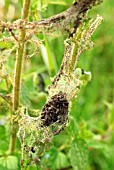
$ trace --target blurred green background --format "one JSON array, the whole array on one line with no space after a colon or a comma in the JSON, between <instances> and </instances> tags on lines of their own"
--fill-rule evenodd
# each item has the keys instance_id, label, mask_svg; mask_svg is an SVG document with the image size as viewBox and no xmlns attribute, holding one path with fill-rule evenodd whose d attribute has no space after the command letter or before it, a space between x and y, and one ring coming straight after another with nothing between
<instances>
[{"instance_id":1,"label":"blurred green background","mask_svg":"<svg viewBox=\"0 0 114 170\"><path fill-rule=\"evenodd\" d=\"M82 68L86 71L91 71L92 75L92 80L84 88L83 86L77 98L78 99L73 99L70 113L71 119L75 120L79 130L78 134L80 138L85 140L88 144L89 152L87 170L114 170L114 98L114 30L114 23L113 19L114 13L114 0L107 1L105 0L102 4L93 8L93 9L89 11L89 17L94 18L97 14L101 15L104 19L103 23L97 29L92 37L95 47L85 52L79 57L78 67ZM47 86L51 83L50 78L54 76L58 71L60 67L64 52L64 46L63 42L66 37L45 36L40 34L33 38L39 37L38 38L45 41L41 48L39 48L39 52L33 56L25 58L25 64L22 77L21 98L23 104L30 107L32 109L40 109L45 103L47 96ZM66 130L54 138L54 147L49 151L50 157L45 160L47 158L42 159L43 164L47 164L48 168L46 167L43 169L61 169L68 166L70 170L69 156L67 143L70 138L68 132L70 128L68 127ZM31 21L38 20L42 18L46 18L63 11L72 5L73 1L71 0L59 0L55 1L49 0L50 1L31 0L30 15L29 20ZM0 147L1 153L6 151L8 149L9 135L9 123L8 125L10 114L9 107L4 100L0 99ZM21 15L23 0L5 0L0 2L0 19L7 21L13 21L21 18ZM6 70L11 77L13 77L15 58L15 49L9 56L5 65ZM6 56L2 54L3 50L7 50L14 45L0 42L0 58L6 58ZM26 50L27 55L32 54L35 48L35 44L31 42ZM0 87L1 91L6 90L5 81L0 77ZM17 141L17 155L20 155L20 145ZM42 79L43 79L45 86L41 87ZM8 36L10 35L4 32L4 36ZM65 164L61 163L60 158ZM62 145L63 149L60 149ZM58 158L56 152L58 152ZM51 154L55 152L55 155ZM63 152L63 155L59 154Z\"/></svg>"}]
</instances>

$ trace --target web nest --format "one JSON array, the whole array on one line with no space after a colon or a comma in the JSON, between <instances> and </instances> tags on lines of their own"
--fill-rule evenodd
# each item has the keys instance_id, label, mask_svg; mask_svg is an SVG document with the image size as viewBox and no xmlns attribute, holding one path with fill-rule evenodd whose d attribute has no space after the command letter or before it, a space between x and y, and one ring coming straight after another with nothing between
<instances>
[{"instance_id":1,"label":"web nest","mask_svg":"<svg viewBox=\"0 0 114 170\"><path fill-rule=\"evenodd\" d=\"M19 129L18 136L21 142L22 148L22 153L23 153L21 161L21 165L25 167L29 165L31 163L37 163L41 160L40 159L44 153L50 146L52 143L53 136L59 134L61 130L63 130L66 125L67 125L68 121L68 109L69 103L67 99L66 98L66 93L63 93L61 90L59 93L51 97L46 103L42 109L41 115L35 118L34 117L30 117L26 109L23 109L21 112L22 119L20 120L19 125L20 128ZM25 163L26 161L26 165Z\"/></svg>"},{"instance_id":2,"label":"web nest","mask_svg":"<svg viewBox=\"0 0 114 170\"><path fill-rule=\"evenodd\" d=\"M78 60L79 55L86 49L90 48L93 44L90 39L93 33L102 20L102 17L97 16L96 20L94 21L90 20L87 24L83 23L78 29L76 34L74 34L72 38L65 41L65 48L64 57L61 66L60 70L54 79L51 86L49 86L49 97L46 103L43 107L41 113L39 113L39 116L35 117L30 117L28 113L27 109L23 108L20 112L22 118L20 119L19 124L19 129L18 136L20 140L22 147L22 156L21 163L22 167L26 167L29 165L27 164L35 163L39 163L40 159L45 152L50 146L52 143L53 136L59 134L61 130L63 130L68 123L68 117L69 117L68 113L69 103L74 96L78 96L77 95L82 85L81 75L77 73L75 69L76 65L76 63Z\"/></svg>"}]
</instances>

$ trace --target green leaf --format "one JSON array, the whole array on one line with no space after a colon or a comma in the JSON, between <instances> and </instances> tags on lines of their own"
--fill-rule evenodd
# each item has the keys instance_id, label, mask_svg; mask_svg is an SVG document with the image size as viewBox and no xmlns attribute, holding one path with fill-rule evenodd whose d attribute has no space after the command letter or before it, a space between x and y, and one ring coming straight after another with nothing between
<instances>
[{"instance_id":1,"label":"green leaf","mask_svg":"<svg viewBox=\"0 0 114 170\"><path fill-rule=\"evenodd\" d=\"M94 150L98 150L99 152L102 151L102 153L106 156L104 157L109 157L110 155L110 146L105 143L102 141L99 140L100 139L100 137L101 136L97 135L93 137L95 138L92 140L87 140L87 142L88 146ZM98 143L98 139L99 141Z\"/></svg>"},{"instance_id":2,"label":"green leaf","mask_svg":"<svg viewBox=\"0 0 114 170\"><path fill-rule=\"evenodd\" d=\"M57 71L57 65L55 57L50 48L50 46L47 38L45 35L45 47L43 44L41 47L41 51L44 62L49 72L50 76L54 76Z\"/></svg>"},{"instance_id":3,"label":"green leaf","mask_svg":"<svg viewBox=\"0 0 114 170\"><path fill-rule=\"evenodd\" d=\"M104 103L108 108L109 109L108 114L108 121L109 125L113 128L111 129L114 129L114 104L110 103L106 101L104 101Z\"/></svg>"},{"instance_id":4,"label":"green leaf","mask_svg":"<svg viewBox=\"0 0 114 170\"><path fill-rule=\"evenodd\" d=\"M26 85L22 83L21 86L21 92L20 90L21 95L21 99L24 105L26 106L30 106L31 104L28 96L29 94L29 92L26 86L24 86Z\"/></svg>"},{"instance_id":5,"label":"green leaf","mask_svg":"<svg viewBox=\"0 0 114 170\"><path fill-rule=\"evenodd\" d=\"M60 152L55 148L52 148L49 153L44 156L48 158L48 167L49 167L54 170L55 170L67 167L69 166L69 162L66 155L64 153Z\"/></svg>"},{"instance_id":6,"label":"green leaf","mask_svg":"<svg viewBox=\"0 0 114 170\"><path fill-rule=\"evenodd\" d=\"M1 164L0 167L0 169L3 170L7 170L5 166L4 168Z\"/></svg>"},{"instance_id":7,"label":"green leaf","mask_svg":"<svg viewBox=\"0 0 114 170\"><path fill-rule=\"evenodd\" d=\"M5 128L7 127L2 125L6 125L6 120L7 120L6 116L0 116L0 153L1 155L7 151L5 150L8 150L9 145L8 141L9 143L10 132L9 134L10 128L8 127L9 128Z\"/></svg>"},{"instance_id":8,"label":"green leaf","mask_svg":"<svg viewBox=\"0 0 114 170\"><path fill-rule=\"evenodd\" d=\"M27 170L37 170L37 169L40 170L38 168L36 169L37 165L35 164L31 165L30 165Z\"/></svg>"},{"instance_id":9,"label":"green leaf","mask_svg":"<svg viewBox=\"0 0 114 170\"><path fill-rule=\"evenodd\" d=\"M0 88L0 93L4 94L8 94L8 91Z\"/></svg>"},{"instance_id":10,"label":"green leaf","mask_svg":"<svg viewBox=\"0 0 114 170\"><path fill-rule=\"evenodd\" d=\"M18 161L17 157L13 156L8 156L7 159L7 168L13 170L14 168L14 170L18 169Z\"/></svg>"},{"instance_id":11,"label":"green leaf","mask_svg":"<svg viewBox=\"0 0 114 170\"><path fill-rule=\"evenodd\" d=\"M0 170L18 170L18 161L17 157L13 156L10 156L6 157L1 157L0 160L0 168L3 168Z\"/></svg>"},{"instance_id":12,"label":"green leaf","mask_svg":"<svg viewBox=\"0 0 114 170\"><path fill-rule=\"evenodd\" d=\"M57 169L59 169L64 168L68 166L68 162L67 158L65 154L61 152L59 152L57 156L57 158L55 162L56 168Z\"/></svg>"},{"instance_id":13,"label":"green leaf","mask_svg":"<svg viewBox=\"0 0 114 170\"><path fill-rule=\"evenodd\" d=\"M67 3L66 2L62 0L58 0L54 1L55 0L51 0L47 3L49 4L53 4L62 5L67 5Z\"/></svg>"},{"instance_id":14,"label":"green leaf","mask_svg":"<svg viewBox=\"0 0 114 170\"><path fill-rule=\"evenodd\" d=\"M87 146L85 142L83 141L85 140L78 139L80 140L76 139L72 141L70 151L70 160L72 165L75 170L85 170L86 168L86 167L88 156Z\"/></svg>"},{"instance_id":15,"label":"green leaf","mask_svg":"<svg viewBox=\"0 0 114 170\"><path fill-rule=\"evenodd\" d=\"M4 140L6 131L5 132L5 127L4 126L0 125L0 136L0 140ZM5 121L5 116L3 120L2 120L1 118L0 123L1 125L2 124L2 121Z\"/></svg>"},{"instance_id":16,"label":"green leaf","mask_svg":"<svg viewBox=\"0 0 114 170\"><path fill-rule=\"evenodd\" d=\"M0 42L0 48L11 48L11 47L10 43L5 42L1 41Z\"/></svg>"},{"instance_id":17,"label":"green leaf","mask_svg":"<svg viewBox=\"0 0 114 170\"><path fill-rule=\"evenodd\" d=\"M90 80L91 82L92 76L92 75L90 71L86 72L84 71L83 75L82 73L81 79L83 83L83 85L86 85Z\"/></svg>"},{"instance_id":18,"label":"green leaf","mask_svg":"<svg viewBox=\"0 0 114 170\"><path fill-rule=\"evenodd\" d=\"M79 128L78 124L76 120L73 116L70 116L70 122L68 126L67 125L66 129L70 136L74 137L75 138L76 138L78 134Z\"/></svg>"},{"instance_id":19,"label":"green leaf","mask_svg":"<svg viewBox=\"0 0 114 170\"><path fill-rule=\"evenodd\" d=\"M78 134L78 137L82 139L84 139L93 138L94 134L94 132L93 134L91 130L87 128L87 123L83 121L81 122L80 123L80 130Z\"/></svg>"}]
</instances>

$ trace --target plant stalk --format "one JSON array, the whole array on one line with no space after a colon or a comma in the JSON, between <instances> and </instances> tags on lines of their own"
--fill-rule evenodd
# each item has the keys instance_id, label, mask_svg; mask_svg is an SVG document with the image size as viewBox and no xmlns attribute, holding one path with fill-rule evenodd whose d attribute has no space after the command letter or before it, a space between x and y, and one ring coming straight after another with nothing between
<instances>
[{"instance_id":1,"label":"plant stalk","mask_svg":"<svg viewBox=\"0 0 114 170\"><path fill-rule=\"evenodd\" d=\"M74 42L72 46L72 51L70 65L70 72L74 71L72 70L75 69L76 64L78 60L78 55L79 57L78 52L78 48L76 44Z\"/></svg>"},{"instance_id":2,"label":"plant stalk","mask_svg":"<svg viewBox=\"0 0 114 170\"><path fill-rule=\"evenodd\" d=\"M18 118L19 114L18 113L19 101L20 87L21 81L21 77L23 61L24 54L25 42L26 30L22 29L24 30L21 30L20 35L20 39L19 46L17 50L16 59L15 68L14 77L13 94L13 103L12 120L11 131L10 142L10 146L9 151L10 149L10 154L13 154L15 150L16 139L16 135L18 130ZM31 0L25 0L24 3L23 11L22 16L22 18L23 20L27 19L29 11L30 1Z\"/></svg>"}]
</instances>

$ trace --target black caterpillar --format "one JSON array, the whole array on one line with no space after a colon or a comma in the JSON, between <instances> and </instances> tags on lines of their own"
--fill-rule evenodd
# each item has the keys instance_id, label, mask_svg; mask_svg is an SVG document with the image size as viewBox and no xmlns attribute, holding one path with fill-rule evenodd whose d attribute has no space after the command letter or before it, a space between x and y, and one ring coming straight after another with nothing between
<instances>
[{"instance_id":1,"label":"black caterpillar","mask_svg":"<svg viewBox=\"0 0 114 170\"><path fill-rule=\"evenodd\" d=\"M60 124L61 125L67 121L68 119L68 109L69 103L67 99L66 98L66 93L63 93L61 90L59 93L51 97L51 99L43 106L41 116L41 121L43 126L48 126L54 123Z\"/></svg>"}]
</instances>

